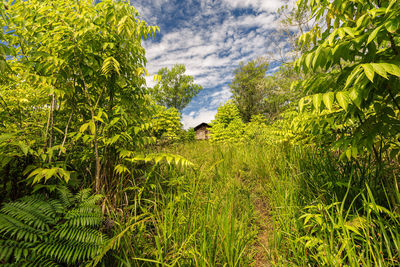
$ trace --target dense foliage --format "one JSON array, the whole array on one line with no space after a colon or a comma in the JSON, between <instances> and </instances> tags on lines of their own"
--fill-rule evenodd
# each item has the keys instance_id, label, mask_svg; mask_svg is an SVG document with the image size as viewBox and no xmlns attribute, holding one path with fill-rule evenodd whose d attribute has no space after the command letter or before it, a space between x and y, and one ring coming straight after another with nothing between
<instances>
[{"instance_id":1,"label":"dense foliage","mask_svg":"<svg viewBox=\"0 0 400 267\"><path fill-rule=\"evenodd\" d=\"M104 219L100 207L96 204L102 197L98 195L90 195L90 190L83 190L73 196L66 187L57 188L57 198L50 198L41 194L27 196L13 202L4 204L0 212L0 232L3 236L0 240L0 261L15 263L19 266L59 266L59 264L78 265L88 262L100 253L109 238L99 231Z\"/></svg>"},{"instance_id":2,"label":"dense foliage","mask_svg":"<svg viewBox=\"0 0 400 267\"><path fill-rule=\"evenodd\" d=\"M325 16L324 25L318 24L309 32L304 34L300 39L301 43L306 46L311 42L314 42L313 48L302 55L295 63L296 67L313 74L310 78L298 83L310 96L301 99L299 109L312 108L315 114L314 119L305 123L307 128L324 132L324 142L333 142L345 151L347 156L356 158L366 150L374 154L377 161L382 161L384 156L388 151L391 155L389 159L397 159L400 143L398 142L400 126L399 114L400 108L398 96L400 71L399 62L399 19L397 14L400 11L398 1L338 1L329 2L299 1L312 9L312 14L317 17Z\"/></svg>"},{"instance_id":3,"label":"dense foliage","mask_svg":"<svg viewBox=\"0 0 400 267\"><path fill-rule=\"evenodd\" d=\"M240 115L240 112L236 105L230 101L222 105L218 109L215 118L212 122L212 126L210 130L210 142L238 142L242 139L243 127L244 129L244 124Z\"/></svg>"},{"instance_id":4,"label":"dense foliage","mask_svg":"<svg viewBox=\"0 0 400 267\"><path fill-rule=\"evenodd\" d=\"M159 79L157 83L154 88L150 88L150 92L155 101L159 104L169 108L173 107L180 111L189 103L194 96L195 96L203 89L201 85L195 84L193 76L185 75L186 67L182 64L176 64L170 69L166 68L162 68L158 71L157 76Z\"/></svg>"},{"instance_id":5,"label":"dense foliage","mask_svg":"<svg viewBox=\"0 0 400 267\"><path fill-rule=\"evenodd\" d=\"M113 178L113 166L118 159L117 151L121 148L136 150L141 137L141 126L144 122L147 102L143 92L145 59L141 41L142 36L154 35L157 29L138 19L137 11L127 3L108 0L95 5L92 1L79 1L71 3L67 1L14 1L5 11L7 30L3 40L12 51L9 55L10 74L1 85L1 95L7 98L3 111L3 133L19 133L17 138L4 138L7 154L3 156L10 160L1 166L13 164L20 159L18 155L21 146L23 154L21 160L27 161L26 165L34 164L41 167L40 176L33 179L34 184L43 178L47 180L56 174L68 182L68 165L75 166L82 178L88 175L94 178L95 188L98 193L106 183L105 178Z\"/></svg>"},{"instance_id":6,"label":"dense foliage","mask_svg":"<svg viewBox=\"0 0 400 267\"><path fill-rule=\"evenodd\" d=\"M1 201L17 200L38 190L46 196L58 185L68 185L73 192L86 187L93 187L97 193L101 192L106 196L101 200L102 210L92 200L93 208L74 209L81 207L73 203L61 206L49 198L28 197L4 205L3 221L2 263L30 262L36 265L50 264L54 260L59 263L72 264L87 262L97 256L97 261L101 260L104 252L118 246L109 247L105 239L93 239L95 235L102 236L98 231L102 220L71 223L69 218L75 222L74 213L83 220L87 217L102 218L104 212L110 217L114 209L120 209L122 202L127 203L135 198L135 194L127 195L125 189L135 185L143 170L155 164L165 164L189 165L188 161L179 156L148 151L156 142L163 129L169 130L165 123L157 119L157 108L147 94L144 77L146 60L141 42L142 38L154 37L158 29L140 20L138 12L127 2L108 0L97 3L88 0L80 1L20 1L1 1L0 25L2 26L0 48L1 69L0 88L0 153ZM172 131L180 130L179 114L175 110L166 117L173 119L176 124ZM45 200L56 203L54 209L45 205ZM9 209L14 206L23 209L17 212ZM20 241L20 246L13 248L16 240ZM33 210L42 204L44 210ZM67 209L71 209L72 215L68 215ZM112 226L110 231L117 231Z\"/></svg>"},{"instance_id":7,"label":"dense foliage","mask_svg":"<svg viewBox=\"0 0 400 267\"><path fill-rule=\"evenodd\" d=\"M229 86L232 93L232 97L235 103L238 108L243 119L246 122L250 121L251 116L264 112L265 101L268 95L265 84L266 82L266 72L269 65L266 59L260 57L245 64L241 63L239 67L234 72L234 78L232 82Z\"/></svg>"},{"instance_id":8,"label":"dense foliage","mask_svg":"<svg viewBox=\"0 0 400 267\"><path fill-rule=\"evenodd\" d=\"M262 57L239 65L230 86L234 98L219 107L211 125L209 142L195 142L195 129L183 131L180 112L201 89L185 71L184 65L161 69L156 76L157 84L153 89L145 86L146 60L142 40L155 35L159 28L146 24L128 2L116 0L93 1L39 0L0 0L0 202L0 264L22 266L76 266L80 265L129 266L398 266L400 262L399 168L400 108L400 1L299 0L296 8L283 7L287 38L300 38L287 58L297 58L294 62L286 61L274 75L266 77L269 61ZM293 23L299 30L293 32Z\"/></svg>"},{"instance_id":9,"label":"dense foliage","mask_svg":"<svg viewBox=\"0 0 400 267\"><path fill-rule=\"evenodd\" d=\"M177 109L173 108L168 109L163 106L156 106L156 111L154 116L152 120L152 127L154 134L157 139L162 139L168 141L175 141L179 139L183 133L182 130L182 125L180 121L180 114Z\"/></svg>"}]
</instances>

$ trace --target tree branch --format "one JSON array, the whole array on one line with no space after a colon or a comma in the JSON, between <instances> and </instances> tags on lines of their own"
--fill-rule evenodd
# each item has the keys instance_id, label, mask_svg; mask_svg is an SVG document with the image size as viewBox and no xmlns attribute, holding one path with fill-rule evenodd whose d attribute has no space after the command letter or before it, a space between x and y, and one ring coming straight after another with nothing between
<instances>
[{"instance_id":1,"label":"tree branch","mask_svg":"<svg viewBox=\"0 0 400 267\"><path fill-rule=\"evenodd\" d=\"M67 138L68 130L72 117L74 113L74 110L70 115L68 121L64 132L64 136L59 152L58 157L62 156L61 155L61 148L63 148L65 144Z\"/></svg>"}]
</instances>

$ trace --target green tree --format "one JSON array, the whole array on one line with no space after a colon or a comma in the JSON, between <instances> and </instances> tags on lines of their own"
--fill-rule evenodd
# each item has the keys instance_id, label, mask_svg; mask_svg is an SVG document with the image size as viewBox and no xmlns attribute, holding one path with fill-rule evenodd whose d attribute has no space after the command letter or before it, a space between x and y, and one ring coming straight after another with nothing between
<instances>
[{"instance_id":1,"label":"green tree","mask_svg":"<svg viewBox=\"0 0 400 267\"><path fill-rule=\"evenodd\" d=\"M266 80L265 87L266 96L264 101L263 114L267 116L270 120L274 120L280 117L281 113L289 109L294 110L297 106L298 100L306 94L299 88L293 88L291 85L293 82L305 76L301 73L297 73L293 67L293 63L286 63L281 65L278 71L271 76L267 76Z\"/></svg>"},{"instance_id":2,"label":"green tree","mask_svg":"<svg viewBox=\"0 0 400 267\"><path fill-rule=\"evenodd\" d=\"M151 26L140 20L138 12L126 2L106 0L96 4L92 0L74 1L40 1L36 0L22 1L8 1L7 7L0 15L0 25L7 25L7 32L2 33L2 39L8 48L6 52L8 56L7 64L11 71L7 74L7 80L0 84L1 96L6 96L1 105L2 111L7 113L9 117L5 132L21 129L23 133L32 133L35 137L27 135L23 142L24 154L30 158L28 164L36 163L42 170L34 180L48 179L54 175L57 168L66 169L68 165L81 166L87 169L98 193L105 183L101 177L114 177L113 165L115 165L118 146L134 148L132 139L137 140L143 131L133 130L143 124L148 103L144 96L144 76L145 52L141 44L142 37L154 36L158 28ZM36 129L22 120L26 116L30 122L35 118L47 118L35 124ZM18 94L23 94L26 87L29 93L17 102ZM35 100L35 95L41 96ZM23 139L25 135L18 136Z\"/></svg>"},{"instance_id":3,"label":"green tree","mask_svg":"<svg viewBox=\"0 0 400 267\"><path fill-rule=\"evenodd\" d=\"M392 158L397 157L400 147L399 139L400 135L400 103L399 98L400 78L399 48L400 50L399 25L400 0L386 1L375 0L367 1L346 1L342 0L328 1L315 1L301 0L299 4L308 6L316 20L323 18L324 25L316 24L310 32L306 33L300 37L300 43L307 48L311 43L314 47L301 56L295 63L296 68L312 75L311 77L297 84L310 95L301 99L299 103L300 111L308 110L313 112L313 119L304 122L306 128L316 135L323 132L326 141L333 143L344 151L343 155L349 158L356 157L366 151L373 153L377 162L381 162L384 156L390 154Z\"/></svg>"},{"instance_id":4,"label":"green tree","mask_svg":"<svg viewBox=\"0 0 400 267\"><path fill-rule=\"evenodd\" d=\"M162 68L158 71L158 75L160 79L156 85L152 88L150 88L150 93L156 102L160 105L166 106L168 108L172 107L177 109L180 112L184 108L185 108L190 101L195 96L203 89L202 86L194 83L194 78L189 75L185 75L186 67L182 64L177 64L170 69L166 68Z\"/></svg>"},{"instance_id":5,"label":"green tree","mask_svg":"<svg viewBox=\"0 0 400 267\"><path fill-rule=\"evenodd\" d=\"M196 133L194 129L195 128L189 128L189 129L185 131L185 141L190 142L195 141Z\"/></svg>"},{"instance_id":6,"label":"green tree","mask_svg":"<svg viewBox=\"0 0 400 267\"><path fill-rule=\"evenodd\" d=\"M238 142L243 140L243 136L245 124L243 122L241 118L239 110L235 104L231 101L229 101L218 108L216 113L215 118L212 122L210 130L210 142Z\"/></svg>"},{"instance_id":7,"label":"green tree","mask_svg":"<svg viewBox=\"0 0 400 267\"><path fill-rule=\"evenodd\" d=\"M179 138L182 131L182 125L180 121L180 114L177 109L173 108L168 109L163 106L158 106L157 104L155 114L152 120L154 135L159 139L166 139L172 141L176 140Z\"/></svg>"},{"instance_id":8,"label":"green tree","mask_svg":"<svg viewBox=\"0 0 400 267\"><path fill-rule=\"evenodd\" d=\"M230 85L230 89L233 95L233 99L244 121L249 122L252 116L263 112L266 95L265 85L266 81L266 74L269 64L265 58L258 58L245 64L240 62L240 66L234 71L234 79Z\"/></svg>"}]
</instances>

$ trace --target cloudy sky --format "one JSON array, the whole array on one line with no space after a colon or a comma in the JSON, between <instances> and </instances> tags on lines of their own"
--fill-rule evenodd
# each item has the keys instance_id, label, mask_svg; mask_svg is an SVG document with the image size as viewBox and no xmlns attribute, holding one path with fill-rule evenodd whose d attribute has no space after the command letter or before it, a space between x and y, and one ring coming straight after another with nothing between
<instances>
[{"instance_id":1,"label":"cloudy sky","mask_svg":"<svg viewBox=\"0 0 400 267\"><path fill-rule=\"evenodd\" d=\"M228 85L232 80L232 73L241 61L246 62L259 56L268 56L272 61L269 72L272 73L278 68L281 55L288 47L287 41L278 34L279 28L279 20L276 10L284 4L285 0L131 0L132 5L138 10L144 20L150 24L159 26L160 32L156 39L144 42L148 62L147 67L150 74L147 80L148 87L154 85L153 77L161 67L171 67L175 64L185 64L187 69L186 73L194 76L195 82L203 86L204 90L199 93L183 111L182 122L185 128L192 127L202 122L210 122L214 117L217 107L228 100L231 96Z\"/></svg>"}]
</instances>

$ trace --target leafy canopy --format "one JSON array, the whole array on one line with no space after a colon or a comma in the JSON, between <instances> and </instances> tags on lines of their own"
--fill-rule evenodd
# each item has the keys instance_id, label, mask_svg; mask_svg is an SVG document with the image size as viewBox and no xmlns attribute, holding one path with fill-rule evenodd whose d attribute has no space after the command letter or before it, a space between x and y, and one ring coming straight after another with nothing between
<instances>
[{"instance_id":1,"label":"leafy canopy","mask_svg":"<svg viewBox=\"0 0 400 267\"><path fill-rule=\"evenodd\" d=\"M216 113L215 118L212 122L212 126L210 129L210 142L239 142L242 138L243 130L245 125L242 120L240 114L239 110L235 104L231 101L229 101L218 108Z\"/></svg>"},{"instance_id":2,"label":"leafy canopy","mask_svg":"<svg viewBox=\"0 0 400 267\"><path fill-rule=\"evenodd\" d=\"M299 105L300 111L313 111L313 119L303 122L303 127L308 128L314 134L323 133L325 141L331 142L345 151L344 155L349 158L354 157L365 150L372 152L379 161L385 151L391 153L392 157L397 156L399 151L400 123L399 117L400 107L400 57L399 53L400 45L399 31L400 19L398 15L400 11L400 1L396 0L386 1L373 0L369 1L347 1L343 0L325 1L318 1L300 0L299 4L308 6L316 20L324 23L316 24L311 31L301 36L299 40L303 46L314 46L311 50L303 54L295 63L296 68L305 72L313 74L310 78L297 83L310 95L300 100Z\"/></svg>"},{"instance_id":3,"label":"leafy canopy","mask_svg":"<svg viewBox=\"0 0 400 267\"><path fill-rule=\"evenodd\" d=\"M156 137L159 139L166 139L172 141L178 139L182 131L182 125L180 121L180 114L177 109L173 108L168 109L163 106L158 106L158 104L155 108L156 110L155 114L152 120L153 127L152 128Z\"/></svg>"},{"instance_id":4,"label":"leafy canopy","mask_svg":"<svg viewBox=\"0 0 400 267\"><path fill-rule=\"evenodd\" d=\"M193 97L195 96L203 89L202 86L194 83L194 78L189 75L185 75L186 67L182 64L177 64L170 69L166 68L161 68L158 72L158 76L160 79L154 87L150 89L150 93L155 101L160 105L166 106L168 108L172 107L177 109L179 111L186 107Z\"/></svg>"},{"instance_id":5,"label":"leafy canopy","mask_svg":"<svg viewBox=\"0 0 400 267\"><path fill-rule=\"evenodd\" d=\"M266 95L265 86L266 71L267 71L269 64L265 58L259 58L246 63L240 63L240 65L234 72L234 78L232 82L229 86L232 93L234 102L239 110L245 122L249 122L252 116L263 112L263 109Z\"/></svg>"},{"instance_id":6,"label":"leafy canopy","mask_svg":"<svg viewBox=\"0 0 400 267\"><path fill-rule=\"evenodd\" d=\"M40 1L36 0L22 1L6 1L7 7L0 18L0 25L6 25L7 31L2 32L2 52L8 55L7 66L11 70L7 72L7 79L0 81L0 95L1 99L0 116L4 119L2 132L6 133L20 131L19 140L23 145L25 157L29 157L28 165L39 167L34 173L34 183L65 172L69 165L80 171L80 176L86 176L84 169L94 178L96 190L99 191L104 183L100 177L113 177L114 173L108 174L100 173L106 169L112 169L118 160L116 151L121 147L132 150L139 150L144 144L149 142L144 124L150 120L148 109L148 100L145 96L144 80L146 58L144 49L141 44L142 37L154 36L159 28L148 25L138 18L139 14L128 2L105 0L98 3L88 0L79 1L51 0ZM11 166L9 161L4 167ZM105 168L106 163L112 165ZM68 174L62 176L69 178Z\"/></svg>"}]
</instances>

